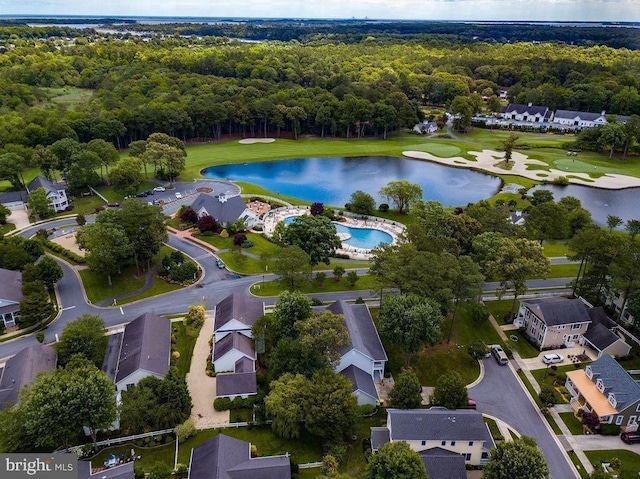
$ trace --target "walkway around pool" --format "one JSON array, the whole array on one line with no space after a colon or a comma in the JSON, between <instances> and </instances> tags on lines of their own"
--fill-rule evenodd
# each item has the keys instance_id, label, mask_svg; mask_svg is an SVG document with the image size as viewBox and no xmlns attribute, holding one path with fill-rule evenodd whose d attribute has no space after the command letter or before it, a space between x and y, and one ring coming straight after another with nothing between
<instances>
[{"instance_id":1,"label":"walkway around pool","mask_svg":"<svg viewBox=\"0 0 640 479\"><path fill-rule=\"evenodd\" d=\"M400 234L404 231L404 225L378 217L362 215L355 215L351 213L345 212L342 216L346 221L337 223L351 228L370 229L374 229L382 231L389 234L392 238L392 244L396 243ZM272 210L264 216L264 233L271 236L277 223L284 220L288 217L306 214L310 214L309 206L293 206L289 207L283 207ZM356 247L343 243L341 248L335 251L336 253L349 255L351 259L367 260L371 258L371 250L369 249Z\"/></svg>"}]
</instances>

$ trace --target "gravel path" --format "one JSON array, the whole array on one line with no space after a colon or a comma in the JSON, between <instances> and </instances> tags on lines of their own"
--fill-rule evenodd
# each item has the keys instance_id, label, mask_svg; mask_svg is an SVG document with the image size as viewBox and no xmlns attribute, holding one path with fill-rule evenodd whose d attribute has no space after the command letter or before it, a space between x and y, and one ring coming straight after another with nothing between
<instances>
[{"instance_id":1,"label":"gravel path","mask_svg":"<svg viewBox=\"0 0 640 479\"><path fill-rule=\"evenodd\" d=\"M206 375L206 369L207 359L210 353L209 339L213 336L213 317L212 312L207 311L205 321L195 345L190 370L186 377L187 384L193 403L191 418L197 426L227 423L229 422L229 411L217 412L213 407L213 402L216 396L216 379Z\"/></svg>"}]
</instances>

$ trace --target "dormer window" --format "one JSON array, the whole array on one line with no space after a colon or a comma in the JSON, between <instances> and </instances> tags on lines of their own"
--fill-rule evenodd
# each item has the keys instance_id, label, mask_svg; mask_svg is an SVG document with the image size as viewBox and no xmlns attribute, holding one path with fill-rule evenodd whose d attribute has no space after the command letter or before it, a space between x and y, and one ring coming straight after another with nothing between
<instances>
[{"instance_id":1,"label":"dormer window","mask_svg":"<svg viewBox=\"0 0 640 479\"><path fill-rule=\"evenodd\" d=\"M600 379L599 378L596 382L596 386L597 388L600 392L604 392L604 384L602 380Z\"/></svg>"},{"instance_id":2,"label":"dormer window","mask_svg":"<svg viewBox=\"0 0 640 479\"><path fill-rule=\"evenodd\" d=\"M610 393L608 397L608 402L614 407L618 406L617 405L617 401L614 394L612 393Z\"/></svg>"},{"instance_id":3,"label":"dormer window","mask_svg":"<svg viewBox=\"0 0 640 479\"><path fill-rule=\"evenodd\" d=\"M593 372L590 366L587 366L585 369L585 373L588 378L591 379L593 378Z\"/></svg>"}]
</instances>

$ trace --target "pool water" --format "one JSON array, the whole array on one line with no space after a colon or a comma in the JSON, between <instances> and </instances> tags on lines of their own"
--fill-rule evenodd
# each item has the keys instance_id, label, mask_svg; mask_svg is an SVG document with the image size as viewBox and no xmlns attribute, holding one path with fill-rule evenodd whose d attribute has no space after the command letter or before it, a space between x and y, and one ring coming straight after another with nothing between
<instances>
[{"instance_id":1,"label":"pool water","mask_svg":"<svg viewBox=\"0 0 640 479\"><path fill-rule=\"evenodd\" d=\"M337 233L345 233L351 236L342 242L353 247L367 249L372 249L382 244L391 244L393 239L391 235L381 230L369 228L353 228L339 224L334 222ZM284 221L285 225L289 225L297 215L293 215L285 218Z\"/></svg>"}]
</instances>

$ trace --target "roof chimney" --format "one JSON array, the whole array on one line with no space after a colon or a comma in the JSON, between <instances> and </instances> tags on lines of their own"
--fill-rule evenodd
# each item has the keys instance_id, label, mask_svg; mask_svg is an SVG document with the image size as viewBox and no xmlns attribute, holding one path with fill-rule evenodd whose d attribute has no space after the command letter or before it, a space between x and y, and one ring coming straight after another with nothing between
<instances>
[{"instance_id":1,"label":"roof chimney","mask_svg":"<svg viewBox=\"0 0 640 479\"><path fill-rule=\"evenodd\" d=\"M528 105L528 107L532 107L532 102L529 102Z\"/></svg>"},{"instance_id":2,"label":"roof chimney","mask_svg":"<svg viewBox=\"0 0 640 479\"><path fill-rule=\"evenodd\" d=\"M605 116L606 112L605 110L602 110L601 115L604 116Z\"/></svg>"}]
</instances>

